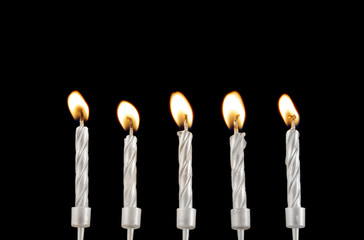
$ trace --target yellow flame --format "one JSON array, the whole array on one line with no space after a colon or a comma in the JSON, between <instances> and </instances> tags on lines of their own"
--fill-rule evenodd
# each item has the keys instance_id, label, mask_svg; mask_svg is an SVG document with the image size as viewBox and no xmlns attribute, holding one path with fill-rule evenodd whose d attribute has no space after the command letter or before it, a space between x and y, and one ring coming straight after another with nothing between
<instances>
[{"instance_id":1,"label":"yellow flame","mask_svg":"<svg viewBox=\"0 0 364 240\"><path fill-rule=\"evenodd\" d=\"M80 118L82 113L84 120L88 120L89 114L89 108L86 102L82 96L78 91L73 91L68 97L68 101L67 99L69 109L74 119L76 120Z\"/></svg>"},{"instance_id":2,"label":"yellow flame","mask_svg":"<svg viewBox=\"0 0 364 240\"><path fill-rule=\"evenodd\" d=\"M124 130L129 130L131 122L132 122L133 130L137 130L139 126L140 121L139 114L136 108L130 103L126 101L121 101L118 106L117 110L117 114L119 121L122 126Z\"/></svg>"},{"instance_id":3,"label":"yellow flame","mask_svg":"<svg viewBox=\"0 0 364 240\"><path fill-rule=\"evenodd\" d=\"M231 130L234 126L234 120L236 119L240 130L243 126L245 119L245 109L243 101L240 95L237 91L232 91L226 95L223 101L222 108L223 116L226 124Z\"/></svg>"},{"instance_id":4,"label":"yellow flame","mask_svg":"<svg viewBox=\"0 0 364 240\"><path fill-rule=\"evenodd\" d=\"M295 125L298 125L300 118L295 106L293 102L290 97L286 94L283 94L280 98L278 104L280 112L281 115L283 119L287 126L290 126L293 118L294 115L295 117Z\"/></svg>"},{"instance_id":5,"label":"yellow flame","mask_svg":"<svg viewBox=\"0 0 364 240\"><path fill-rule=\"evenodd\" d=\"M189 129L192 125L193 119L193 112L191 107L187 99L182 93L177 91L172 93L170 99L170 109L173 117L178 126L182 127L183 126L184 126L185 115L187 115L187 122Z\"/></svg>"}]
</instances>

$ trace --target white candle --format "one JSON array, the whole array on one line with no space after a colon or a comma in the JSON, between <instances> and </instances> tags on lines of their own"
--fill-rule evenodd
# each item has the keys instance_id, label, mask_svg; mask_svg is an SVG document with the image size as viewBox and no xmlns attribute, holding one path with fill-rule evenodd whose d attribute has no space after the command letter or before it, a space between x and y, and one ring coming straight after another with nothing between
<instances>
[{"instance_id":1,"label":"white candle","mask_svg":"<svg viewBox=\"0 0 364 240\"><path fill-rule=\"evenodd\" d=\"M193 115L192 109L188 101L182 93L178 92L171 93L170 103L170 107L172 115L177 125L181 127L184 126L184 130L180 131L177 133L179 140L178 154L179 168L179 175L178 179L179 185L179 207L177 210L177 228L183 230L183 240L187 240L189 237L189 230L195 229L196 221L196 209L193 208L192 176L192 133L188 129L191 125L192 127Z\"/></svg>"},{"instance_id":2,"label":"white candle","mask_svg":"<svg viewBox=\"0 0 364 240\"><path fill-rule=\"evenodd\" d=\"M230 147L231 169L231 176L233 196L233 208L246 208L247 204L247 199L245 185L244 157L244 150L246 146L246 142L244 137L246 133L240 133L236 131L230 138Z\"/></svg>"},{"instance_id":3,"label":"white candle","mask_svg":"<svg viewBox=\"0 0 364 240\"><path fill-rule=\"evenodd\" d=\"M299 228L305 228L305 208L301 208L301 194L300 171L300 165L299 154L300 150L299 145L299 132L295 128L299 121L299 115L291 99L287 94L283 94L280 98L278 104L281 115L287 126L291 126L291 129L287 131L286 136L286 155L285 162L287 169L287 200L288 206L286 209L286 228L292 228L293 240L298 240L299 236Z\"/></svg>"},{"instance_id":4,"label":"white candle","mask_svg":"<svg viewBox=\"0 0 364 240\"><path fill-rule=\"evenodd\" d=\"M287 169L287 197L288 207L292 208L293 207L301 207L301 193L300 174L299 145L299 132L295 128L295 120L293 120L291 129L287 131L286 136L286 157L285 161Z\"/></svg>"},{"instance_id":5,"label":"white candle","mask_svg":"<svg viewBox=\"0 0 364 240\"><path fill-rule=\"evenodd\" d=\"M76 174L75 187L75 207L72 208L72 216L71 225L78 228L78 240L83 240L84 236L84 228L89 227L90 223L91 208L88 207L88 199L89 181L88 174L89 164L88 149L89 137L88 128L84 125L84 121L88 119L89 113L89 109L86 102L78 91L74 91L69 95L68 100L68 105L71 113L74 119L80 119L80 126L76 128L75 145L76 152L75 161L75 170Z\"/></svg>"},{"instance_id":6,"label":"white candle","mask_svg":"<svg viewBox=\"0 0 364 240\"><path fill-rule=\"evenodd\" d=\"M192 141L193 135L188 130L187 119L184 124L186 128L182 131L177 132L179 139L178 157L179 163L179 208L192 208L192 150Z\"/></svg>"},{"instance_id":7,"label":"white candle","mask_svg":"<svg viewBox=\"0 0 364 240\"><path fill-rule=\"evenodd\" d=\"M129 133L124 140L124 176L123 180L124 188L124 207L137 207L137 192L136 188L137 176L137 170L136 166L137 156L137 138Z\"/></svg>"},{"instance_id":8,"label":"white candle","mask_svg":"<svg viewBox=\"0 0 364 240\"><path fill-rule=\"evenodd\" d=\"M123 193L124 201L124 206L122 209L122 227L127 229L127 240L133 240L134 230L140 228L141 214L141 209L137 207L137 169L136 165L137 161L137 138L133 134L134 130L137 130L140 122L139 115L137 109L130 103L126 101L121 101L117 109L117 115L120 122L124 130L129 130L129 133L124 140L124 156L123 183L124 189Z\"/></svg>"},{"instance_id":9,"label":"white candle","mask_svg":"<svg viewBox=\"0 0 364 240\"><path fill-rule=\"evenodd\" d=\"M89 160L88 153L88 149L89 137L88 128L83 124L83 120L80 120L80 126L76 128L75 146L76 150L76 155L75 159L76 167L76 182L75 186L76 198L76 207L88 207L88 195L89 185L88 170L89 166L88 161Z\"/></svg>"},{"instance_id":10,"label":"white candle","mask_svg":"<svg viewBox=\"0 0 364 240\"><path fill-rule=\"evenodd\" d=\"M244 230L250 229L250 211L247 207L247 199L245 183L244 150L246 146L245 133L240 133L238 130L242 128L245 118L245 109L242 98L238 92L234 91L225 96L222 106L223 115L226 123L229 128L234 128L234 133L230 138L230 152L231 174L232 190L233 208L231 211L231 225L232 229L237 230L238 238L240 240L244 240Z\"/></svg>"}]
</instances>

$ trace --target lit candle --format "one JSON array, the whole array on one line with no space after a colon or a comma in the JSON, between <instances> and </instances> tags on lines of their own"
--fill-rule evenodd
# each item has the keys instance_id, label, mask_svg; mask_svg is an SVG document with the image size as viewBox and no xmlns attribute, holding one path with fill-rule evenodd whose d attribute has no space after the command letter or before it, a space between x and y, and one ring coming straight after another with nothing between
<instances>
[{"instance_id":1,"label":"lit candle","mask_svg":"<svg viewBox=\"0 0 364 240\"><path fill-rule=\"evenodd\" d=\"M78 240L83 240L84 236L84 228L89 227L90 225L91 208L88 207L88 143L89 139L88 128L84 125L84 121L88 120L89 114L89 109L86 102L78 91L73 91L68 98L68 106L70 111L72 115L75 120L79 119L80 123L80 126L76 128L75 146L76 150L75 165L76 172L75 191L76 198L75 203L76 206L72 208L72 214L71 225L78 228Z\"/></svg>"},{"instance_id":2,"label":"lit candle","mask_svg":"<svg viewBox=\"0 0 364 240\"><path fill-rule=\"evenodd\" d=\"M280 98L278 104L281 115L287 126L291 127L286 134L286 157L285 161L287 169L287 198L288 206L286 209L286 228L292 228L293 240L298 240L299 236L299 228L305 228L305 208L301 208L301 195L300 172L299 147L299 132L295 128L299 121L299 115L291 99L287 94L283 94Z\"/></svg>"},{"instance_id":3,"label":"lit candle","mask_svg":"<svg viewBox=\"0 0 364 240\"><path fill-rule=\"evenodd\" d=\"M181 92L175 92L171 94L170 103L170 107L173 118L179 127L184 127L184 130L177 132L179 139L178 157L179 163L179 207L177 210L177 228L183 230L183 240L187 240L189 237L189 230L195 229L196 219L196 210L192 206L192 157L192 133L188 131L188 128L192 126L193 116L192 109L188 101Z\"/></svg>"},{"instance_id":4,"label":"lit candle","mask_svg":"<svg viewBox=\"0 0 364 240\"><path fill-rule=\"evenodd\" d=\"M250 211L247 207L247 199L245 185L244 156L244 150L246 146L245 133L240 133L239 131L243 126L245 118L245 108L241 97L239 93L234 91L225 96L222 106L223 117L227 125L230 129L234 128L234 133L230 138L230 150L231 172L231 176L233 196L233 208L231 211L231 223L232 229L237 230L239 240L244 240L244 230L250 229Z\"/></svg>"},{"instance_id":5,"label":"lit candle","mask_svg":"<svg viewBox=\"0 0 364 240\"><path fill-rule=\"evenodd\" d=\"M141 213L141 209L137 207L137 191L136 187L137 183L137 169L136 165L137 159L137 139L132 133L137 130L139 126L140 121L138 112L136 108L130 103L126 101L121 101L117 109L117 115L120 122L124 130L129 130L129 133L124 140L124 177L123 181L124 189L124 206L122 209L122 227L127 229L127 240L133 240L134 230L140 228Z\"/></svg>"}]
</instances>

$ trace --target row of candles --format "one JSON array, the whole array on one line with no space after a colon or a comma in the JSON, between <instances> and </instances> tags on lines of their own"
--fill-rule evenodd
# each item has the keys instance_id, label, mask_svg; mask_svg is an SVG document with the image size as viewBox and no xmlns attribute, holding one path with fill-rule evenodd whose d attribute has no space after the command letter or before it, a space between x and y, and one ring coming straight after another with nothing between
<instances>
[{"instance_id":1,"label":"row of candles","mask_svg":"<svg viewBox=\"0 0 364 240\"><path fill-rule=\"evenodd\" d=\"M234 91L225 96L222 106L223 117L229 129L233 129L234 133L230 138L230 152L233 207L231 211L231 228L237 231L239 240L244 240L244 231L250 228L250 211L247 207L247 198L245 186L244 151L246 146L245 133L240 131L243 126L245 118L245 109L242 98L238 92ZM182 240L188 240L190 231L196 227L196 209L193 208L192 187L192 134L189 130L193 121L193 111L186 97L180 92L173 92L170 99L170 109L174 120L183 130L177 132L179 140L178 152L179 170L179 207L177 211L177 228L182 230ZM286 227L292 228L293 240L298 240L299 233L297 229L305 227L305 209L301 207L301 194L299 148L299 132L295 129L300 119L296 108L288 94L283 94L280 98L278 104L279 110L284 121L290 128L286 134L286 157L285 161L287 168L287 190ZM121 101L117 109L117 116L122 127L129 133L124 140L124 167L123 171L124 201L122 212L121 226L127 230L127 240L133 240L134 230L140 228L141 209L137 207L137 170L136 166L137 158L137 139L133 132L138 129L140 121L137 109L130 103L126 101ZM83 124L89 118L89 109L87 103L78 91L73 91L68 98L68 105L73 118L80 121L80 126L76 128L75 146L76 150L76 175L75 192L76 196L75 205L72 209L71 225L78 228L78 240L84 240L84 228L90 227L91 209L88 205L88 128Z\"/></svg>"}]
</instances>

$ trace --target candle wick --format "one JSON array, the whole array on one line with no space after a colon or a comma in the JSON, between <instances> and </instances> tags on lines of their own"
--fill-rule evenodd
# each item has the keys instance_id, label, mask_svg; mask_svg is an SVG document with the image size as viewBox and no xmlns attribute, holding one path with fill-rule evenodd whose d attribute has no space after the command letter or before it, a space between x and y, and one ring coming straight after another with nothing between
<instances>
[{"instance_id":1,"label":"candle wick","mask_svg":"<svg viewBox=\"0 0 364 240\"><path fill-rule=\"evenodd\" d=\"M80 113L80 126L83 127L84 125L84 118L82 110Z\"/></svg>"},{"instance_id":2,"label":"candle wick","mask_svg":"<svg viewBox=\"0 0 364 240\"><path fill-rule=\"evenodd\" d=\"M293 115L289 117L292 118L291 127L291 129L295 129L296 124L295 126L296 115Z\"/></svg>"},{"instance_id":3,"label":"candle wick","mask_svg":"<svg viewBox=\"0 0 364 240\"><path fill-rule=\"evenodd\" d=\"M129 116L128 118L130 122L129 133L131 136L133 136L133 122L131 118Z\"/></svg>"},{"instance_id":4,"label":"candle wick","mask_svg":"<svg viewBox=\"0 0 364 240\"><path fill-rule=\"evenodd\" d=\"M237 119L239 118L240 114L237 114L234 121L234 134L238 133L238 129L239 131L238 126Z\"/></svg>"},{"instance_id":5,"label":"candle wick","mask_svg":"<svg viewBox=\"0 0 364 240\"><path fill-rule=\"evenodd\" d=\"M187 132L188 128L187 115L186 113L185 115L184 126L184 130L186 130Z\"/></svg>"}]
</instances>

